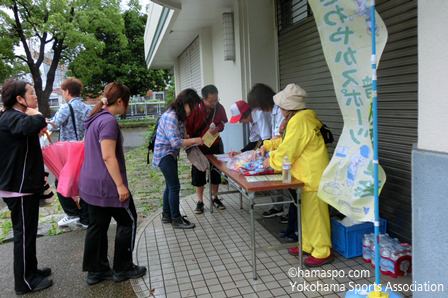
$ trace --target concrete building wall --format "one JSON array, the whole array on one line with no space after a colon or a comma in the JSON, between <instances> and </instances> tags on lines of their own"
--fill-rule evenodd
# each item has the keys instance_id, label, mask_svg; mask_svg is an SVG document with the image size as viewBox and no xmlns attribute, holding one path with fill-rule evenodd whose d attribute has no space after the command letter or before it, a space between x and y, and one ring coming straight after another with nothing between
<instances>
[{"instance_id":1,"label":"concrete building wall","mask_svg":"<svg viewBox=\"0 0 448 298\"><path fill-rule=\"evenodd\" d=\"M419 80L419 104L418 108L419 112L418 119L418 149L435 151L448 153L448 137L444 137L443 131L448 128L448 116L447 118L448 107L448 33L446 29L446 16L448 12L448 1L444 0L434 0L428 1L420 0L418 3L418 26Z\"/></svg>"},{"instance_id":2,"label":"concrete building wall","mask_svg":"<svg viewBox=\"0 0 448 298\"><path fill-rule=\"evenodd\" d=\"M213 65L214 83L217 87L219 91L220 102L226 110L228 120L231 116L230 111L230 107L232 103L243 98L241 79L241 66L242 60L239 51L240 47L239 36L240 32L239 27L239 13L238 8L235 4L233 11L234 15L234 31L236 56L235 61L224 61L224 47L223 24L222 18L218 19L213 25L211 29L213 56ZM240 150L243 146L243 130L241 124L233 124L227 123L225 129L221 134L223 141L225 151L234 150ZM226 13L231 11L222 11Z\"/></svg>"},{"instance_id":3,"label":"concrete building wall","mask_svg":"<svg viewBox=\"0 0 448 298\"><path fill-rule=\"evenodd\" d=\"M447 297L448 287L448 260L446 256L446 250L448 246L448 206L447 202L448 186L448 139L446 131L448 127L448 83L448 33L445 28L445 19L448 12L448 2L444 0L418 0L418 52L419 58L418 107L419 111L418 120L418 144L414 147L412 162L413 179L412 184L413 240L413 279L418 284L443 284L444 292L436 292L426 291L413 293L413 297Z\"/></svg>"}]
</instances>

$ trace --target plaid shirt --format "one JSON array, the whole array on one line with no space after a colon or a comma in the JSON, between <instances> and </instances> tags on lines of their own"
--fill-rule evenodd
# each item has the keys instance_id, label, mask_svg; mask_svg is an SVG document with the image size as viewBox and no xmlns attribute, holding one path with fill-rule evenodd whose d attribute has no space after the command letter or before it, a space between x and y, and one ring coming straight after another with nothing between
<instances>
[{"instance_id":1,"label":"plaid shirt","mask_svg":"<svg viewBox=\"0 0 448 298\"><path fill-rule=\"evenodd\" d=\"M60 140L65 141L76 140L76 137L72 119L70 109L67 103L61 106L54 116L49 121L53 122L60 130ZM91 110L91 107L81 102L80 98L74 98L69 101L72 107L75 117L75 121L78 138L78 140L82 140L85 134L84 119L87 117ZM50 130L56 129L51 125L48 126Z\"/></svg>"},{"instance_id":2,"label":"plaid shirt","mask_svg":"<svg viewBox=\"0 0 448 298\"><path fill-rule=\"evenodd\" d=\"M172 155L176 158L178 157L179 153L185 133L185 122L179 122L176 114L174 110L169 109L160 117L158 126L154 148L154 152L152 166L158 166L162 158L168 155Z\"/></svg>"}]
</instances>

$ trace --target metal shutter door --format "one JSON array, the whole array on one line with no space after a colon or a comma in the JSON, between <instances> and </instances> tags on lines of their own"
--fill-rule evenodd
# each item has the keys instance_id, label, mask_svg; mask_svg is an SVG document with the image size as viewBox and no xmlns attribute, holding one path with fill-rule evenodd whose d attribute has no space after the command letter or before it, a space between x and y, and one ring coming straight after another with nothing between
<instances>
[{"instance_id":1,"label":"metal shutter door","mask_svg":"<svg viewBox=\"0 0 448 298\"><path fill-rule=\"evenodd\" d=\"M380 198L380 216L388 220L388 228L389 232L404 241L411 242L412 233L411 218L411 152L413 144L417 142L417 0L379 0L377 4L377 10L385 22L389 33L389 37L379 65L378 74L378 84L379 156L380 162L386 172L388 179ZM308 92L309 96L308 106L317 112L319 118L332 129L337 141L342 129L343 122L339 107L337 103L329 70L326 64L321 46L318 31L312 15L303 21L279 33L279 61L280 85L282 89L289 83L298 83ZM333 154L334 146L329 151Z\"/></svg>"},{"instance_id":2,"label":"metal shutter door","mask_svg":"<svg viewBox=\"0 0 448 298\"><path fill-rule=\"evenodd\" d=\"M201 81L200 57L199 46L199 38L197 37L182 53L178 58L179 71L180 75L180 86L181 90L188 88L194 88L198 92L200 92L202 86Z\"/></svg>"}]
</instances>

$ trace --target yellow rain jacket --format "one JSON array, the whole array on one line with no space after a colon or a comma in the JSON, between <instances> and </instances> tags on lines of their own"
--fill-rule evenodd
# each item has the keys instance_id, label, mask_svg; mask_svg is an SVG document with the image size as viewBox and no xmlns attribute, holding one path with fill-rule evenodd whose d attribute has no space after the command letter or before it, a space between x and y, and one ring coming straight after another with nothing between
<instances>
[{"instance_id":1,"label":"yellow rain jacket","mask_svg":"<svg viewBox=\"0 0 448 298\"><path fill-rule=\"evenodd\" d=\"M330 224L328 205L317 197L317 192L321 177L329 161L327 150L322 137L320 134L321 122L317 119L314 111L310 110L302 110L295 114L289 121L286 128L286 133L284 138L279 138L274 140L264 141L263 145L266 150L270 151L270 166L276 170L281 170L284 156L287 155L291 165L291 175L295 178L305 183L301 193L302 236L302 249L316 258L325 258L329 256L331 251Z\"/></svg>"},{"instance_id":2,"label":"yellow rain jacket","mask_svg":"<svg viewBox=\"0 0 448 298\"><path fill-rule=\"evenodd\" d=\"M320 129L322 125L316 116L315 112L311 110L302 110L295 114L289 121L286 128L286 133L285 137L272 140L264 141L263 145L267 151L270 151L270 166L277 171L281 171L284 156L286 155L291 163L291 175L295 178L304 182L303 191L317 191L324 170L329 162L328 153L323 139L320 133Z\"/></svg>"}]
</instances>

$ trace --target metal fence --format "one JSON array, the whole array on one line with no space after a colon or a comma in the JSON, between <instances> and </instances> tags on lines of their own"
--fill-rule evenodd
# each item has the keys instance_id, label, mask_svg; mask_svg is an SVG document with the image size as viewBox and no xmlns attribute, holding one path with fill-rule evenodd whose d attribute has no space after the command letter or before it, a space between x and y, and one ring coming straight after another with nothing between
<instances>
[{"instance_id":1,"label":"metal fence","mask_svg":"<svg viewBox=\"0 0 448 298\"><path fill-rule=\"evenodd\" d=\"M159 102L144 102L130 103L127 110L126 115L126 116L131 118L134 117L147 117L145 116L155 117L160 116L163 111L165 107L165 102L161 101Z\"/></svg>"},{"instance_id":2,"label":"metal fence","mask_svg":"<svg viewBox=\"0 0 448 298\"><path fill-rule=\"evenodd\" d=\"M149 116L150 117L155 118L161 115L165 107L165 102L161 101L162 102L144 102L130 103L126 112L126 118L141 118ZM59 106L50 106L51 114L52 118L59 108Z\"/></svg>"}]
</instances>

